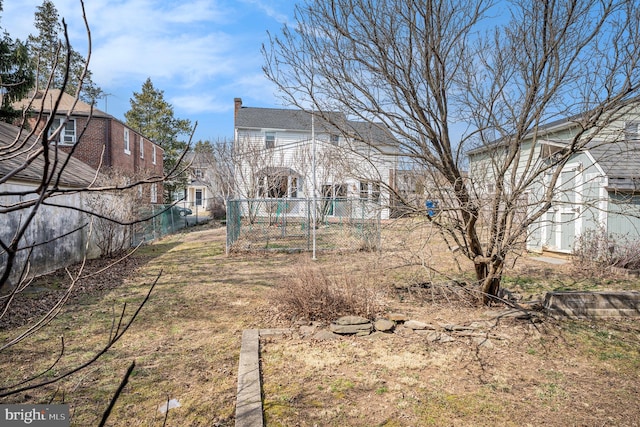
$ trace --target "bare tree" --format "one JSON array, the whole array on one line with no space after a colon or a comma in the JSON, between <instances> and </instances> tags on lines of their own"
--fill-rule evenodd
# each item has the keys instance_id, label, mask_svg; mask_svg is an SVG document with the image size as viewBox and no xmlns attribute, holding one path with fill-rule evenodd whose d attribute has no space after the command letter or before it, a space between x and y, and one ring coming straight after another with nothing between
<instances>
[{"instance_id":1,"label":"bare tree","mask_svg":"<svg viewBox=\"0 0 640 427\"><path fill-rule=\"evenodd\" d=\"M341 111L351 117L380 123L394 134L402 154L433 175L439 199L448 201L441 209L442 215L429 217L475 266L475 274L486 304L497 296L506 258L520 246L530 227L551 207L560 171L572 156L580 152L617 118L639 90L640 13L633 1L604 0L589 2L555 0L502 2L461 0L426 1L308 0L296 7L296 28L286 27L263 48L266 64L263 71L276 84L285 102L305 109L310 99L316 112ZM568 136L561 151L542 162L535 156L539 129L562 117L571 117L580 130ZM489 199L482 199L465 173L467 150L484 147L486 174L496 184ZM546 188L522 209L528 190L544 176Z\"/></svg>"},{"instance_id":2,"label":"bare tree","mask_svg":"<svg viewBox=\"0 0 640 427\"><path fill-rule=\"evenodd\" d=\"M146 185L163 182L163 176L148 176L140 180L131 179L120 182L107 182L94 170L73 158L74 146L69 156L58 149L58 135L65 126L54 126L55 114L69 77L69 71L64 73L61 91L43 129L28 129L26 110L19 126L2 123L0 129L0 317L11 316L11 307L31 284L37 258L54 257L70 244L74 253L83 253L76 274L67 269L68 285L56 303L45 313L21 328L11 331L0 344L0 352L8 352L17 344L29 339L32 335L49 324L62 309L79 281L86 277L84 265L93 245L91 231L94 221L114 223L123 226L137 223L141 218L124 218L103 207L101 200L118 198L125 192ZM55 383L93 364L121 338L145 304L159 276L150 285L149 292L131 315L123 309L103 347L85 362L58 370L58 364L65 354L64 339L61 340L60 355L52 355L51 365L43 372L38 372L18 383L0 382L0 398ZM53 69L61 68L68 70L71 50L66 25L63 19L65 64L53 63ZM75 96L77 102L91 53L91 44L89 28L85 18L89 40L89 53ZM33 98L28 108L34 107L39 118L45 117ZM78 141L82 142L86 128L78 130ZM74 110L71 106L65 121Z\"/></svg>"},{"instance_id":3,"label":"bare tree","mask_svg":"<svg viewBox=\"0 0 640 427\"><path fill-rule=\"evenodd\" d=\"M211 210L215 212L219 207L226 209L227 200L233 196L235 187L234 180L234 169L233 142L224 139L213 142L207 141L197 143L194 149L193 159L191 163L191 168L196 167L202 170L203 176L199 178L206 186L213 199L210 201Z\"/></svg>"}]
</instances>

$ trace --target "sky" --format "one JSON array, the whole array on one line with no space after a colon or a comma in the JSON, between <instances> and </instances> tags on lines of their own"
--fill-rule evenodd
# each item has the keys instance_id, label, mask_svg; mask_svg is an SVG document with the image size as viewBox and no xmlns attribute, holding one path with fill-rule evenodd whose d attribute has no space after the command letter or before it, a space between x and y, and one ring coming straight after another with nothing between
<instances>
[{"instance_id":1,"label":"sky","mask_svg":"<svg viewBox=\"0 0 640 427\"><path fill-rule=\"evenodd\" d=\"M94 81L108 96L97 101L97 108L123 121L134 92L140 92L144 82L150 78L155 88L164 91L164 99L173 106L175 117L198 123L193 141L233 138L233 102L236 97L242 98L243 105L257 107L284 107L277 95L275 86L266 79L262 71L263 60L261 46L268 43L268 31L276 36L285 23L293 23L294 1L290 0L85 0L85 8L92 39L92 50L89 68L92 72ZM25 40L29 34L37 34L33 25L36 8L42 4L42 0L4 0L0 21L0 25L12 38ZM80 0L53 0L60 17L67 23L73 48L86 56L88 43Z\"/></svg>"}]
</instances>

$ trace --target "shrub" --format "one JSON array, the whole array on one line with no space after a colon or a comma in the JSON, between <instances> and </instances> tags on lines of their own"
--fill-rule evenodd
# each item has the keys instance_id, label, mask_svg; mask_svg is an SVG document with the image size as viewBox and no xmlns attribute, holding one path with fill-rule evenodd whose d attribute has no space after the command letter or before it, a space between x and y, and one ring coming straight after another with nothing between
<instances>
[{"instance_id":1,"label":"shrub","mask_svg":"<svg viewBox=\"0 0 640 427\"><path fill-rule=\"evenodd\" d=\"M606 267L615 267L631 269L640 269L640 239L631 239L625 236L612 233L607 233L603 226L594 230L587 230L576 239L576 247L573 252L574 256L574 261L582 268L592 273L603 272Z\"/></svg>"},{"instance_id":2,"label":"shrub","mask_svg":"<svg viewBox=\"0 0 640 427\"><path fill-rule=\"evenodd\" d=\"M281 314L290 319L304 319L312 321L332 321L339 317L346 315L357 315L373 320L382 310L378 293L360 277L346 274L335 276L330 276L321 268L313 266L304 266L291 276L275 290L272 296L272 302L280 310Z\"/></svg>"}]
</instances>

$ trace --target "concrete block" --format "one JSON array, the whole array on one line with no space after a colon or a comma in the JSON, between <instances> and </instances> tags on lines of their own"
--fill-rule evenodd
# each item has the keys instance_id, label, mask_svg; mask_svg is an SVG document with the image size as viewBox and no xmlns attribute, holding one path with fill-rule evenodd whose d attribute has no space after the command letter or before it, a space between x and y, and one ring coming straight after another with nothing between
<instances>
[{"instance_id":1,"label":"concrete block","mask_svg":"<svg viewBox=\"0 0 640 427\"><path fill-rule=\"evenodd\" d=\"M562 291L558 292L550 292L546 294L544 302L544 307L550 315L585 318L612 317L640 317L640 292L634 291L607 291L595 292L573 291Z\"/></svg>"}]
</instances>

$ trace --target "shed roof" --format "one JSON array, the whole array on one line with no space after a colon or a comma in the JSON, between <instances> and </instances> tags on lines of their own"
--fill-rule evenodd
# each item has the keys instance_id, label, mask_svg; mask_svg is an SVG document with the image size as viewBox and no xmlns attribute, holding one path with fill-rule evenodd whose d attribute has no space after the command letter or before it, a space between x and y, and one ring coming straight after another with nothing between
<instances>
[{"instance_id":1,"label":"shed roof","mask_svg":"<svg viewBox=\"0 0 640 427\"><path fill-rule=\"evenodd\" d=\"M27 139L28 133L20 128L0 121L0 178L13 173L12 179L21 180L36 183L41 181L45 166L44 151L38 152L42 147L41 143L35 136ZM47 146L52 161L57 154L57 162L55 174L60 174L60 185L75 188L87 187L94 179L97 172L85 163L71 157L63 171L62 167L69 156L60 150L54 150L52 146ZM24 167L26 160L34 155L36 156L28 166Z\"/></svg>"},{"instance_id":2,"label":"shed roof","mask_svg":"<svg viewBox=\"0 0 640 427\"><path fill-rule=\"evenodd\" d=\"M623 142L602 144L589 149L594 158L609 177L626 178L640 177L640 142L631 143Z\"/></svg>"}]
</instances>

